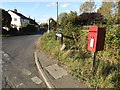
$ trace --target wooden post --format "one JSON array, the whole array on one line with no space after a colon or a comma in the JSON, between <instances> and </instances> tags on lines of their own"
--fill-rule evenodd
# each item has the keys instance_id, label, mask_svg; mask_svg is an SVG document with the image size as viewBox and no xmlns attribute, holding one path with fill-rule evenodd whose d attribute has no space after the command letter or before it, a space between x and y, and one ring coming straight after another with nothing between
<instances>
[{"instance_id":1,"label":"wooden post","mask_svg":"<svg viewBox=\"0 0 120 90\"><path fill-rule=\"evenodd\" d=\"M55 40L57 40L57 35L55 35Z\"/></svg>"},{"instance_id":2,"label":"wooden post","mask_svg":"<svg viewBox=\"0 0 120 90\"><path fill-rule=\"evenodd\" d=\"M48 28L47 32L49 33L50 29L49 30L50 25L49 27L50 24L48 20Z\"/></svg>"},{"instance_id":3,"label":"wooden post","mask_svg":"<svg viewBox=\"0 0 120 90\"><path fill-rule=\"evenodd\" d=\"M60 43L63 44L63 34L61 34Z\"/></svg>"},{"instance_id":4,"label":"wooden post","mask_svg":"<svg viewBox=\"0 0 120 90\"><path fill-rule=\"evenodd\" d=\"M94 52L93 63L93 74L97 73L96 72L96 58L97 52Z\"/></svg>"}]
</instances>

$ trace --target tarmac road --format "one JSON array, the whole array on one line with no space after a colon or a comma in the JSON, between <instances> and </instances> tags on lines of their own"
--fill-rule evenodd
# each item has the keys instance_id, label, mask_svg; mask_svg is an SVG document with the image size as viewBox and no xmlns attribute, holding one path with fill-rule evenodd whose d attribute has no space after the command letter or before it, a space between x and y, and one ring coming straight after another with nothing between
<instances>
[{"instance_id":1,"label":"tarmac road","mask_svg":"<svg viewBox=\"0 0 120 90\"><path fill-rule=\"evenodd\" d=\"M18 36L3 38L2 39L2 70L2 87L5 88L42 88L46 87L46 86L42 79L38 74L37 69L35 67L34 57L33 54L35 46L35 43L42 34L43 33L39 33L39 34L30 35Z\"/></svg>"}]
</instances>

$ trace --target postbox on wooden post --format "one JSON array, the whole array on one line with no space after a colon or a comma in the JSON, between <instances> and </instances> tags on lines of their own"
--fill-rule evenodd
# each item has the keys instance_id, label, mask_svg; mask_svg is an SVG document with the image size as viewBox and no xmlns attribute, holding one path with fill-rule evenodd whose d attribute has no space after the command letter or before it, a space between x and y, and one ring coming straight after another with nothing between
<instances>
[{"instance_id":1,"label":"postbox on wooden post","mask_svg":"<svg viewBox=\"0 0 120 90\"><path fill-rule=\"evenodd\" d=\"M106 32L104 27L91 26L90 28L89 26L88 40L88 50L92 51L93 53L94 51L94 55L93 66L93 70L95 74L96 71L96 57L97 51L103 50L104 49L105 35Z\"/></svg>"}]
</instances>

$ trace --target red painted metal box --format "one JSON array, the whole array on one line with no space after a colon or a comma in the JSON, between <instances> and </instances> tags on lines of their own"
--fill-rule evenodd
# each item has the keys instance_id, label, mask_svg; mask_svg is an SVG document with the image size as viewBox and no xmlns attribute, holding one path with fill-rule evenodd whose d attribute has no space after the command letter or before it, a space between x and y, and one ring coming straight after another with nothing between
<instances>
[{"instance_id":1,"label":"red painted metal box","mask_svg":"<svg viewBox=\"0 0 120 90\"><path fill-rule=\"evenodd\" d=\"M90 28L89 26L88 40L88 50L95 52L99 51L104 49L105 35L106 32L104 27L91 26Z\"/></svg>"}]
</instances>

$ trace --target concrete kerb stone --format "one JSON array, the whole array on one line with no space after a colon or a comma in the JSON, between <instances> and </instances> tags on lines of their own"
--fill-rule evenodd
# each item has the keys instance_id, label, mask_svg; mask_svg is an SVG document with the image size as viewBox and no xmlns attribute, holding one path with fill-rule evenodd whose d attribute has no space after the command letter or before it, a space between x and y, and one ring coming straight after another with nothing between
<instances>
[{"instance_id":1,"label":"concrete kerb stone","mask_svg":"<svg viewBox=\"0 0 120 90\"><path fill-rule=\"evenodd\" d=\"M35 63L39 73L42 77L47 86L50 90L56 90L55 87L48 78L45 74L41 65L39 61L38 62L37 52L34 52L34 55Z\"/></svg>"}]
</instances>

